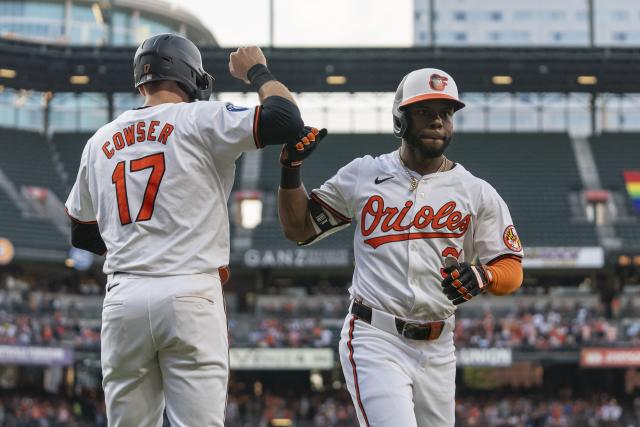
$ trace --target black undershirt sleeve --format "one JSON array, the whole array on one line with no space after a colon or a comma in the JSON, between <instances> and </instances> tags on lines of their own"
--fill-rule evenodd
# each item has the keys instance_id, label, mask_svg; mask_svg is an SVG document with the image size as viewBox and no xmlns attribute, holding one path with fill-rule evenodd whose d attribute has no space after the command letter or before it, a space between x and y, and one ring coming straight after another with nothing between
<instances>
[{"instance_id":1,"label":"black undershirt sleeve","mask_svg":"<svg viewBox=\"0 0 640 427\"><path fill-rule=\"evenodd\" d=\"M275 96L271 96L266 98L259 111L260 116L258 120L258 130L259 140L262 146L271 145L278 145L294 141L298 136L304 125L299 109L296 105L283 97Z\"/></svg>"},{"instance_id":2,"label":"black undershirt sleeve","mask_svg":"<svg viewBox=\"0 0 640 427\"><path fill-rule=\"evenodd\" d=\"M98 225L94 223L81 223L72 220L72 244L74 247L88 251L98 255L104 255L106 252L106 246L100 234Z\"/></svg>"}]
</instances>

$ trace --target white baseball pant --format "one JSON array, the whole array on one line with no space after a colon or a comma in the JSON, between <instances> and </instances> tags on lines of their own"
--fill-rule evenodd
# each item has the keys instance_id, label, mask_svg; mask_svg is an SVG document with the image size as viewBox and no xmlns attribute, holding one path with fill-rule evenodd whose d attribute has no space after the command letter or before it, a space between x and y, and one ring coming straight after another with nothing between
<instances>
[{"instance_id":1,"label":"white baseball pant","mask_svg":"<svg viewBox=\"0 0 640 427\"><path fill-rule=\"evenodd\" d=\"M349 313L346 318L341 334L339 349L341 362L348 389L351 395L361 427L453 427L455 418L455 390L456 360L453 340L454 316L447 319L441 335L438 339L430 341L417 341L379 329Z\"/></svg>"},{"instance_id":2,"label":"white baseball pant","mask_svg":"<svg viewBox=\"0 0 640 427\"><path fill-rule=\"evenodd\" d=\"M119 274L109 278L102 314L101 359L108 423L109 427L161 427L164 407L172 427L223 427L227 394L228 372L228 346L227 323L220 279L218 273L159 277Z\"/></svg>"}]
</instances>

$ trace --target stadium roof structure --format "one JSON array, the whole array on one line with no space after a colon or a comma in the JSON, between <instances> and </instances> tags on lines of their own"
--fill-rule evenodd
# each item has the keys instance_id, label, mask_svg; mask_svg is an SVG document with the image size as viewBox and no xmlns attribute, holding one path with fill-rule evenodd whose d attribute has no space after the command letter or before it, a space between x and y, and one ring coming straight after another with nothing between
<instances>
[{"instance_id":1,"label":"stadium roof structure","mask_svg":"<svg viewBox=\"0 0 640 427\"><path fill-rule=\"evenodd\" d=\"M638 78L640 71L640 48L595 48L440 47L428 48L265 48L270 68L292 91L300 92L393 92L402 76L411 70L429 66L443 69L454 76L462 92L544 92L639 93ZM135 48L109 47L63 46L29 43L0 39L0 70L9 70L0 73L0 85L20 89L60 92L128 92L133 90L132 63ZM202 49L204 66L216 79L214 90L218 92L239 92L252 90L247 86L230 76L227 67L230 48L207 47Z\"/></svg>"}]
</instances>

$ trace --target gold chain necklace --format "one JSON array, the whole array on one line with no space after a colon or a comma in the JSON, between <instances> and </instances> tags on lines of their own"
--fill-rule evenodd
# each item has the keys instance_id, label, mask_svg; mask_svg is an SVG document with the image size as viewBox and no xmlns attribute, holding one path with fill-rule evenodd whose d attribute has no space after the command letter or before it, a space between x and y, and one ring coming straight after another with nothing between
<instances>
[{"instance_id":1,"label":"gold chain necklace","mask_svg":"<svg viewBox=\"0 0 640 427\"><path fill-rule=\"evenodd\" d=\"M400 148L398 151L398 155L400 162L406 173L410 181L410 191L414 191L418 188L419 181L409 170L402 159L400 153ZM445 168L446 163L447 165L448 159L444 155L443 160L437 171L435 172L436 174L442 172Z\"/></svg>"}]
</instances>

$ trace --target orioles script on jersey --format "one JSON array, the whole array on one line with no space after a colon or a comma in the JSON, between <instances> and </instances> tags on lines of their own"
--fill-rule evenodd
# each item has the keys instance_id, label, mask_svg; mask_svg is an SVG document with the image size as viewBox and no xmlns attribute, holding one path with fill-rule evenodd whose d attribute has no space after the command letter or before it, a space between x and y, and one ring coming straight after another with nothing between
<instances>
[{"instance_id":1,"label":"orioles script on jersey","mask_svg":"<svg viewBox=\"0 0 640 427\"><path fill-rule=\"evenodd\" d=\"M140 121L125 128L113 134L110 140L106 141L102 146L102 150L108 159L112 158L115 152L138 143L153 142L161 143L166 145L168 139L174 129L173 125L169 123L165 123L160 129L158 134L160 122L156 120L148 122Z\"/></svg>"},{"instance_id":2,"label":"orioles script on jersey","mask_svg":"<svg viewBox=\"0 0 640 427\"><path fill-rule=\"evenodd\" d=\"M374 249L386 243L417 239L438 238L458 238L464 236L469 226L471 219L470 213L464 216L457 208L457 204L453 201L449 201L437 210L428 205L422 206L411 220L405 221L407 214L413 206L413 201L407 201L401 210L395 207L385 207L383 198L377 194L369 198L363 207L360 224L363 237L367 237L379 228L386 235L378 236L363 241ZM428 227L434 231L430 232L406 232L412 228L422 230Z\"/></svg>"}]
</instances>

